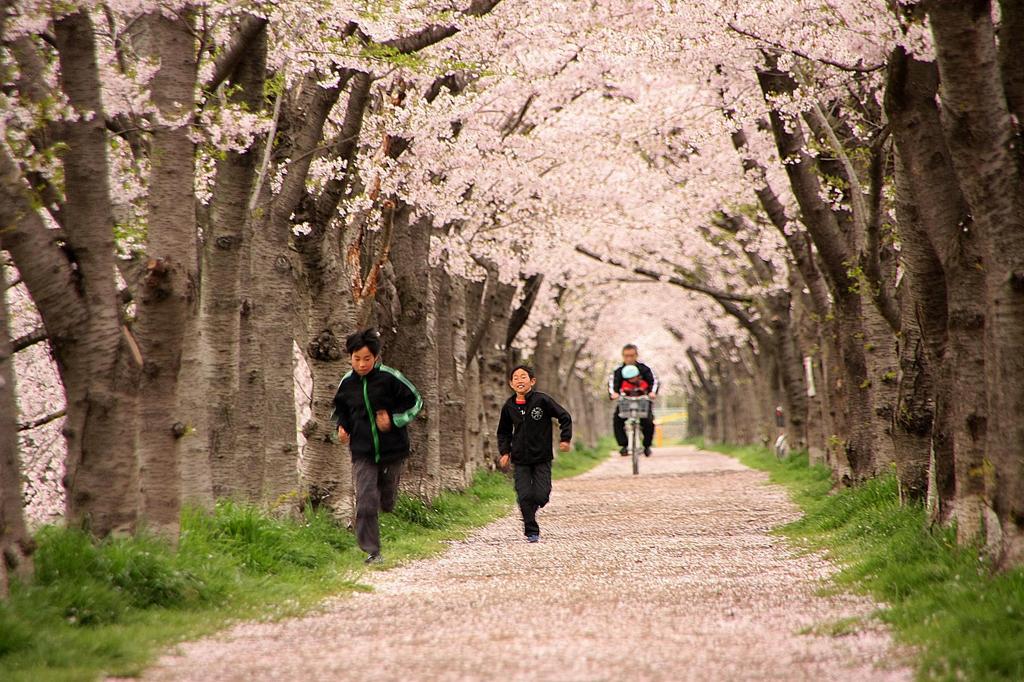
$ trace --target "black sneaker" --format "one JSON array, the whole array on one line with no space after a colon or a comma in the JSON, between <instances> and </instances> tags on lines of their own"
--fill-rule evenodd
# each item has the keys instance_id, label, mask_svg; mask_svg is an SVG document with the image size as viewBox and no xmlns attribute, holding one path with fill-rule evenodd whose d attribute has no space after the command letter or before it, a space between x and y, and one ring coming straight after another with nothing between
<instances>
[{"instance_id":1,"label":"black sneaker","mask_svg":"<svg viewBox=\"0 0 1024 682\"><path fill-rule=\"evenodd\" d=\"M629 453L626 447L622 447L620 450L620 455L623 456L627 456L630 454Z\"/></svg>"},{"instance_id":2,"label":"black sneaker","mask_svg":"<svg viewBox=\"0 0 1024 682\"><path fill-rule=\"evenodd\" d=\"M540 538L540 534L530 534L526 536L526 538L529 543L535 543L539 542Z\"/></svg>"},{"instance_id":3,"label":"black sneaker","mask_svg":"<svg viewBox=\"0 0 1024 682\"><path fill-rule=\"evenodd\" d=\"M379 564L383 563L383 558L379 552L375 552L368 555L364 561L365 564Z\"/></svg>"},{"instance_id":4,"label":"black sneaker","mask_svg":"<svg viewBox=\"0 0 1024 682\"><path fill-rule=\"evenodd\" d=\"M645 457L650 457L652 453L652 451L650 447L645 447L644 449L644 453Z\"/></svg>"}]
</instances>

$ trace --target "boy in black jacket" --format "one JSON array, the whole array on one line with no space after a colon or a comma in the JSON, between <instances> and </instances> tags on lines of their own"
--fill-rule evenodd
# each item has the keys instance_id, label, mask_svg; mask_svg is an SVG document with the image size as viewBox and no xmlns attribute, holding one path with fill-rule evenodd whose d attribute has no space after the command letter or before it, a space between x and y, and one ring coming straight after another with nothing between
<instances>
[{"instance_id":1,"label":"boy in black jacket","mask_svg":"<svg viewBox=\"0 0 1024 682\"><path fill-rule=\"evenodd\" d=\"M527 366L521 365L514 368L510 374L510 385L515 393L503 406L497 430L497 442L501 454L500 465L504 471L510 462L515 465L514 477L516 493L524 524L524 534L529 542L539 542L540 532L536 519L537 510L547 504L551 493L552 449L552 419L557 419L560 426L560 451L568 452L572 436L572 420L568 412L548 395L533 390L536 380L533 370Z\"/></svg>"},{"instance_id":2,"label":"boy in black jacket","mask_svg":"<svg viewBox=\"0 0 1024 682\"><path fill-rule=\"evenodd\" d=\"M345 341L352 368L342 379L336 392L332 417L336 422L339 439L350 446L353 476L357 505L355 530L359 546L368 553L365 563L381 563L379 512L394 510L402 468L409 451L409 441L405 426L422 410L422 399L414 386L398 371L380 363L381 342L377 330L368 329L349 336Z\"/></svg>"}]
</instances>

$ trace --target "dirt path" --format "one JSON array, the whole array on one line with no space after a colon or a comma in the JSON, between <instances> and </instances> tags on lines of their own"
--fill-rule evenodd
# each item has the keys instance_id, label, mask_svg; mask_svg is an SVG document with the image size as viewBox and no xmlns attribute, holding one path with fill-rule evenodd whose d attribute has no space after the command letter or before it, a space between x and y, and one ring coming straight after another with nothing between
<instances>
[{"instance_id":1,"label":"dirt path","mask_svg":"<svg viewBox=\"0 0 1024 682\"><path fill-rule=\"evenodd\" d=\"M887 633L875 626L838 637L804 634L809 628L871 613L874 604L855 596L817 596L820 580L835 569L819 557L800 555L767 531L797 515L782 488L764 485L766 477L720 455L683 448L667 448L642 463L641 477L631 477L626 458L615 457L582 477L556 483L551 505L540 513L543 542L533 545L523 542L517 515L503 518L453 546L443 556L366 576L375 591L330 601L316 614L276 623L245 623L210 639L184 644L145 675L152 680L649 680L767 679L862 680L911 679Z\"/></svg>"}]
</instances>

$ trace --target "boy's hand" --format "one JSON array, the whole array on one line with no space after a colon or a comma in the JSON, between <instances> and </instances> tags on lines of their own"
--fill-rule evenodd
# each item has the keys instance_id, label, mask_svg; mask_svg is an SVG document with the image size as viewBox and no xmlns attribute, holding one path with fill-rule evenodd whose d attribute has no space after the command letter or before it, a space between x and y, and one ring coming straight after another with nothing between
<instances>
[{"instance_id":1,"label":"boy's hand","mask_svg":"<svg viewBox=\"0 0 1024 682\"><path fill-rule=\"evenodd\" d=\"M376 413L376 422L378 429L382 432L387 432L391 430L392 424L389 414L386 410L378 410Z\"/></svg>"},{"instance_id":2,"label":"boy's hand","mask_svg":"<svg viewBox=\"0 0 1024 682\"><path fill-rule=\"evenodd\" d=\"M499 461L499 468L503 471L507 471L509 467L510 463L510 454L501 454Z\"/></svg>"},{"instance_id":3,"label":"boy's hand","mask_svg":"<svg viewBox=\"0 0 1024 682\"><path fill-rule=\"evenodd\" d=\"M652 402L656 399L657 395L658 394L653 393L649 393L648 396L649 400L653 401Z\"/></svg>"},{"instance_id":4,"label":"boy's hand","mask_svg":"<svg viewBox=\"0 0 1024 682\"><path fill-rule=\"evenodd\" d=\"M342 426L339 425L337 431L340 442L345 443L349 443L349 435Z\"/></svg>"},{"instance_id":5,"label":"boy's hand","mask_svg":"<svg viewBox=\"0 0 1024 682\"><path fill-rule=\"evenodd\" d=\"M619 400L621 396L620 395L620 394L616 392L612 392L610 395L610 399L613 400Z\"/></svg>"},{"instance_id":6,"label":"boy's hand","mask_svg":"<svg viewBox=\"0 0 1024 682\"><path fill-rule=\"evenodd\" d=\"M559 443L559 450L562 452L569 452L571 448L570 442L564 441Z\"/></svg>"}]
</instances>

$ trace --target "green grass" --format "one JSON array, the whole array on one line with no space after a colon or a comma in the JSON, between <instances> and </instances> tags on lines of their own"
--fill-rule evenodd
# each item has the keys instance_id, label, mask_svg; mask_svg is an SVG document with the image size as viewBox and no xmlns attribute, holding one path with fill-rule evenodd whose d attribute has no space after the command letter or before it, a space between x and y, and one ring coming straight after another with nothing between
<instances>
[{"instance_id":1,"label":"green grass","mask_svg":"<svg viewBox=\"0 0 1024 682\"><path fill-rule=\"evenodd\" d=\"M614 441L609 438L601 440L595 449L586 449L579 446L567 453L557 453L552 469L552 475L554 479L562 479L578 475L593 468L603 461L608 458L608 454L614 445Z\"/></svg>"},{"instance_id":2,"label":"green grass","mask_svg":"<svg viewBox=\"0 0 1024 682\"><path fill-rule=\"evenodd\" d=\"M832 486L828 469L820 466L810 467L805 453L780 462L764 447L714 447L710 448L734 456L753 468L769 471L772 482L786 486L806 515L778 531L806 547L825 550L841 567L835 583L870 595L887 604L876 616L891 626L899 640L915 647L918 652L918 677L930 680L1024 680L1024 569L994 575L978 548L958 548L954 528L929 528L922 505L900 505L895 477L881 477L856 488L830 493ZM853 621L824 625L825 629L846 632L856 625Z\"/></svg>"},{"instance_id":3,"label":"green grass","mask_svg":"<svg viewBox=\"0 0 1024 682\"><path fill-rule=\"evenodd\" d=\"M368 589L359 582L366 569L351 532L335 524L326 512L308 512L300 519L276 519L252 507L221 502L212 514L185 511L178 550L147 535L96 542L80 531L48 526L37 533L36 574L31 584L13 585L10 600L0 604L0 676L4 681L93 680L103 675L130 676L140 673L167 645L211 633L238 619L273 619L303 613L327 596ZM447 543L511 511L515 497L506 475L480 471L471 487L461 493L445 492L429 505L403 495L393 513L381 515L381 529L387 567L442 552ZM555 477L575 476L603 460L602 451L577 450L557 456Z\"/></svg>"}]
</instances>

